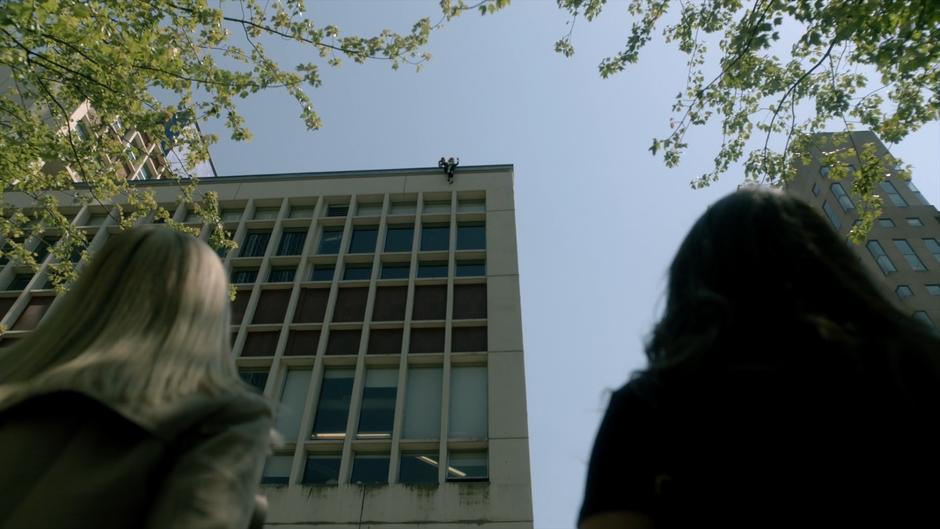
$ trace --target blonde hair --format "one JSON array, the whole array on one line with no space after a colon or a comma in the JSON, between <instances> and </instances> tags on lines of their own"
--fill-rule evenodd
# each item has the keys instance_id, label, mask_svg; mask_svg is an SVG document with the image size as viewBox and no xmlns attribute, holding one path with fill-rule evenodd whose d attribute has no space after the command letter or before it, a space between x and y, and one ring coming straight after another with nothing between
<instances>
[{"instance_id":1,"label":"blonde hair","mask_svg":"<svg viewBox=\"0 0 940 529\"><path fill-rule=\"evenodd\" d=\"M204 242L162 226L138 227L113 236L95 256L65 297L48 313L37 330L14 345L0 351L0 387L52 387L89 392L107 401L143 404L164 402L197 393L245 392L248 387L241 382L231 356L228 287L224 268L215 254Z\"/></svg>"}]
</instances>

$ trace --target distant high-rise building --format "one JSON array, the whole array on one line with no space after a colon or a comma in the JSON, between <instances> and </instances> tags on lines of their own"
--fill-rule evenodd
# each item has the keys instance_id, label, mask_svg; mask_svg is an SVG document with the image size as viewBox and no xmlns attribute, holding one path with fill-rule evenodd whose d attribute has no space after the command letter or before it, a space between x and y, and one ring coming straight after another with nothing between
<instances>
[{"instance_id":1,"label":"distant high-rise building","mask_svg":"<svg viewBox=\"0 0 940 529\"><path fill-rule=\"evenodd\" d=\"M940 212L928 202L911 181L900 178L890 163L884 163L886 180L879 185L876 192L884 202L882 215L875 223L865 243L858 245L852 244L852 248L874 276L881 277L886 293L895 299L915 317L935 326L940 325ZM852 166L846 179L838 181L829 178L831 168L824 163L825 156L842 149L852 149L867 144L874 144L877 156L884 159L889 155L888 150L871 131L852 132L852 141L847 145L833 145L832 134L820 134L815 137L814 146L809 153L812 160L808 165L798 164L796 178L788 185L789 189L820 209L837 231L846 236L857 218L856 197L852 192Z\"/></svg>"},{"instance_id":2,"label":"distant high-rise building","mask_svg":"<svg viewBox=\"0 0 940 529\"><path fill-rule=\"evenodd\" d=\"M222 177L203 180L199 189L218 193L223 222L240 246L222 257L238 292L232 307L232 343L242 378L277 403L276 427L285 442L266 460L261 487L271 503L267 521L275 527L474 529L529 528L533 527L512 165L460 167L452 184L439 168ZM0 339L0 347L33 330L54 300L55 292L46 288L46 257L37 274L12 262L0 270L0 322L10 330ZM91 256L117 228L105 206L66 206L62 209L87 233ZM172 181L137 182L154 193L178 222L201 226L202 220L184 205L173 205L180 190ZM29 197L9 193L6 199L28 209ZM202 227L201 238L208 239L209 229Z\"/></svg>"}]
</instances>

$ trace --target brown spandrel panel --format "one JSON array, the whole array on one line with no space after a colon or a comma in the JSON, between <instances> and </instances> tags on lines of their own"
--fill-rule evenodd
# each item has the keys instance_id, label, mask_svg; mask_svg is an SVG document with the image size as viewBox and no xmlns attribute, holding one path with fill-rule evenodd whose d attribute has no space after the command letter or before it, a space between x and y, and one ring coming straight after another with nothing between
<instances>
[{"instance_id":1,"label":"brown spandrel panel","mask_svg":"<svg viewBox=\"0 0 940 529\"><path fill-rule=\"evenodd\" d=\"M481 319L486 318L487 310L487 296L485 284L467 284L465 285L454 285L453 314L453 319Z\"/></svg>"},{"instance_id":2,"label":"brown spandrel panel","mask_svg":"<svg viewBox=\"0 0 940 529\"><path fill-rule=\"evenodd\" d=\"M403 333L403 329L374 329L370 330L367 354L400 354L402 345Z\"/></svg>"},{"instance_id":3,"label":"brown spandrel panel","mask_svg":"<svg viewBox=\"0 0 940 529\"><path fill-rule=\"evenodd\" d=\"M240 356L273 356L276 348L279 335L279 331L269 331L265 332L251 332L247 334Z\"/></svg>"},{"instance_id":4,"label":"brown spandrel panel","mask_svg":"<svg viewBox=\"0 0 940 529\"><path fill-rule=\"evenodd\" d=\"M440 353L444 351L445 334L444 328L411 328L409 352L414 354L427 353Z\"/></svg>"},{"instance_id":5,"label":"brown spandrel panel","mask_svg":"<svg viewBox=\"0 0 940 529\"><path fill-rule=\"evenodd\" d=\"M337 298L332 320L339 322L359 322L364 320L366 306L368 295L368 287L359 287L357 288L341 288L338 292Z\"/></svg>"},{"instance_id":6,"label":"brown spandrel panel","mask_svg":"<svg viewBox=\"0 0 940 529\"><path fill-rule=\"evenodd\" d=\"M329 334L327 345L325 353L329 355L353 355L358 354L361 333L361 329L355 329L351 330L331 330Z\"/></svg>"},{"instance_id":7,"label":"brown spandrel panel","mask_svg":"<svg viewBox=\"0 0 940 529\"><path fill-rule=\"evenodd\" d=\"M316 330L308 331L292 331L289 333L287 346L284 354L290 356L301 355L308 355L312 356L316 354L316 350L319 342L320 335L320 331Z\"/></svg>"},{"instance_id":8,"label":"brown spandrel panel","mask_svg":"<svg viewBox=\"0 0 940 529\"><path fill-rule=\"evenodd\" d=\"M452 330L452 352L482 352L487 350L487 327L454 327Z\"/></svg>"},{"instance_id":9,"label":"brown spandrel panel","mask_svg":"<svg viewBox=\"0 0 940 529\"><path fill-rule=\"evenodd\" d=\"M329 289L323 288L304 288L301 291L294 317L294 323L316 323L323 322L327 306L329 294Z\"/></svg>"},{"instance_id":10,"label":"brown spandrel panel","mask_svg":"<svg viewBox=\"0 0 940 529\"><path fill-rule=\"evenodd\" d=\"M423 285L425 286L415 286L413 316L413 320L443 320L446 316L446 305L447 289L446 285Z\"/></svg>"},{"instance_id":11,"label":"brown spandrel panel","mask_svg":"<svg viewBox=\"0 0 940 529\"><path fill-rule=\"evenodd\" d=\"M240 324L244 316L250 298L251 292L250 290L238 290L236 293L236 297L234 301L232 301L231 308L232 323L236 325Z\"/></svg>"},{"instance_id":12,"label":"brown spandrel panel","mask_svg":"<svg viewBox=\"0 0 940 529\"><path fill-rule=\"evenodd\" d=\"M407 299L407 287L403 286L394 286L392 287L381 287L377 288L373 312L373 321L403 321L405 317L405 311Z\"/></svg>"},{"instance_id":13,"label":"brown spandrel panel","mask_svg":"<svg viewBox=\"0 0 940 529\"><path fill-rule=\"evenodd\" d=\"M51 296L38 296L30 299L29 303L21 314L12 328L14 330L31 330L36 328L44 315L55 298Z\"/></svg>"},{"instance_id":14,"label":"brown spandrel panel","mask_svg":"<svg viewBox=\"0 0 940 529\"><path fill-rule=\"evenodd\" d=\"M259 301L251 323L258 324L283 323L291 293L292 292L288 289L262 291Z\"/></svg>"}]
</instances>

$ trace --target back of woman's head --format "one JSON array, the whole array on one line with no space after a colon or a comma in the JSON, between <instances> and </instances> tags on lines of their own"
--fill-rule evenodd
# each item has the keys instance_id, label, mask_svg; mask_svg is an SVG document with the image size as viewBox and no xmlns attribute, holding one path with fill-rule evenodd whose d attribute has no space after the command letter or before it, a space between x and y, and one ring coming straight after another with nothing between
<instances>
[{"instance_id":1,"label":"back of woman's head","mask_svg":"<svg viewBox=\"0 0 940 529\"><path fill-rule=\"evenodd\" d=\"M760 355L797 354L793 349L775 346L775 342L801 342L804 351L825 342L833 347L813 351L820 365L829 360L820 356L852 353L876 335L879 341L902 335L927 345L937 342L929 330L894 307L881 292L847 244L812 207L796 197L780 191L754 188L737 191L716 202L699 218L682 243L670 269L666 311L655 329L647 349L651 371L679 369L710 361L725 361L713 349L749 343L751 361L773 363L780 359Z\"/></svg>"},{"instance_id":2,"label":"back of woman's head","mask_svg":"<svg viewBox=\"0 0 940 529\"><path fill-rule=\"evenodd\" d=\"M138 402L161 401L200 391L213 392L240 387L230 352L228 286L220 260L207 245L188 235L163 227L137 227L113 236L96 254L62 301L53 308L36 331L7 350L0 352L0 383L44 383L88 389L108 398Z\"/></svg>"}]
</instances>

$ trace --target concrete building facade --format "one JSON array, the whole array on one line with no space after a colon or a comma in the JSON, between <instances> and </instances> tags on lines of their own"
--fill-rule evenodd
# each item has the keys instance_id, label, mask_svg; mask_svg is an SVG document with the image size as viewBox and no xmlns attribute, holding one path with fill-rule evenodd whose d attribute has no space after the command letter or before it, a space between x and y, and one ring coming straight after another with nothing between
<instances>
[{"instance_id":1,"label":"concrete building facade","mask_svg":"<svg viewBox=\"0 0 940 529\"><path fill-rule=\"evenodd\" d=\"M284 441L267 460L262 481L270 506L267 522L277 528L385 529L532 528L532 509L512 166L460 167L452 184L439 169L427 169L222 177L202 181L200 190L218 192L224 225L240 246L222 257L238 293L232 307L232 343L243 378L278 404L276 426ZM0 341L0 347L32 331L55 300L44 275L52 257L44 257L38 274L9 263L0 272L2 324L9 330ZM91 256L117 228L102 206L82 206L62 195L63 208L88 235ZM159 203L173 205L179 190L172 181L139 182L156 193ZM199 226L201 219L183 206L175 206L173 220ZM26 197L7 196L19 206L29 207ZM200 236L207 241L210 231L203 226Z\"/></svg>"},{"instance_id":2,"label":"concrete building facade","mask_svg":"<svg viewBox=\"0 0 940 529\"><path fill-rule=\"evenodd\" d=\"M934 326L940 325L940 212L921 194L912 181L901 178L890 163L885 163L886 181L880 184L877 193L883 200L883 211L864 244L850 245L874 277L879 277L887 295L916 317ZM830 167L825 164L824 157L838 149L854 149L851 145L833 145L831 134L816 135L815 147L810 151L811 163L798 165L797 178L786 187L818 208L838 232L847 236L858 217L856 205L858 198L853 194L851 173L845 180L837 181L829 178ZM854 145L874 144L877 156L883 159L890 155L887 149L874 133L866 131L852 132Z\"/></svg>"}]
</instances>

